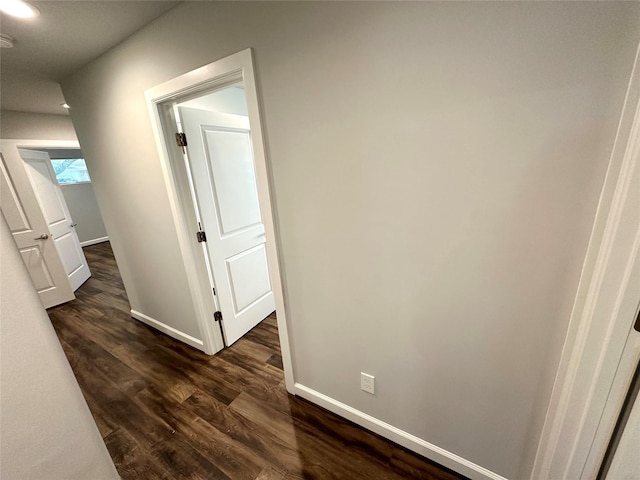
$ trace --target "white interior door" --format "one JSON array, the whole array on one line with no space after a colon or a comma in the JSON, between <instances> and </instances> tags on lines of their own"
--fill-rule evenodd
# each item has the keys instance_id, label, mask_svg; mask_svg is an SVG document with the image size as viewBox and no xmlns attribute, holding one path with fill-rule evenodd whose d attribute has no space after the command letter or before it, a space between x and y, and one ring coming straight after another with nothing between
<instances>
[{"instance_id":1,"label":"white interior door","mask_svg":"<svg viewBox=\"0 0 640 480\"><path fill-rule=\"evenodd\" d=\"M200 216L207 239L205 245L213 277L217 304L223 316L222 326L226 342L229 346L276 309L267 262L265 229L262 221L257 190L249 122L247 117L180 107L179 112L183 130L187 138L187 152Z\"/></svg>"},{"instance_id":2,"label":"white interior door","mask_svg":"<svg viewBox=\"0 0 640 480\"><path fill-rule=\"evenodd\" d=\"M83 252L62 192L55 175L48 153L42 151L23 149L19 149L20 155L24 161L26 170L32 187L45 220L49 234L57 250L70 284L73 291L77 290L91 275L88 264Z\"/></svg>"},{"instance_id":3,"label":"white interior door","mask_svg":"<svg viewBox=\"0 0 640 480\"><path fill-rule=\"evenodd\" d=\"M0 207L45 309L74 299L74 294L45 220L17 151L14 146L8 147L2 144L2 161L0 165Z\"/></svg>"}]
</instances>

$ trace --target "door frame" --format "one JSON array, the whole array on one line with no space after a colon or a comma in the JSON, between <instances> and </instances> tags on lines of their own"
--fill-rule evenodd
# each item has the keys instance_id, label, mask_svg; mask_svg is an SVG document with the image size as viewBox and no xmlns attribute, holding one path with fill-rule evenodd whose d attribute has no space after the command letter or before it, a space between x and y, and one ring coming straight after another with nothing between
<instances>
[{"instance_id":1,"label":"door frame","mask_svg":"<svg viewBox=\"0 0 640 480\"><path fill-rule=\"evenodd\" d=\"M640 277L640 226L637 215L638 187L640 183L640 50L639 46L629 84L588 248L563 350L530 478L567 478L589 480L596 478L635 369L634 359L624 355L630 335L640 335L633 331L639 301L637 287Z\"/></svg>"},{"instance_id":2,"label":"door frame","mask_svg":"<svg viewBox=\"0 0 640 480\"><path fill-rule=\"evenodd\" d=\"M224 348L223 338L220 330L213 320L215 306L205 265L204 252L195 239L196 228L194 202L188 184L188 174L184 173L184 163L181 150L177 146L172 132L167 129L173 122L171 104L200 96L206 92L243 81L251 130L257 187L261 214L265 228L267 257L271 283L274 295L286 388L289 392L294 393L294 379L281 272L280 249L275 223L275 206L272 199L271 171L267 159L251 49L246 49L186 73L145 91L145 96L164 178L173 219L175 223L179 246L184 264L199 326L202 334L205 353L213 354Z\"/></svg>"}]
</instances>

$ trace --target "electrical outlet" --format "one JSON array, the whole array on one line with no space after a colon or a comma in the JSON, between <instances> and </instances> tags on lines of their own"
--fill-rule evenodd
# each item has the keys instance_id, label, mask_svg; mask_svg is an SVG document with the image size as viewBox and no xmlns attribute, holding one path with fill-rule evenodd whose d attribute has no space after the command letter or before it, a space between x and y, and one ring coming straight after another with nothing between
<instances>
[{"instance_id":1,"label":"electrical outlet","mask_svg":"<svg viewBox=\"0 0 640 480\"><path fill-rule=\"evenodd\" d=\"M361 372L361 390L371 394L375 394L375 376L371 375Z\"/></svg>"}]
</instances>

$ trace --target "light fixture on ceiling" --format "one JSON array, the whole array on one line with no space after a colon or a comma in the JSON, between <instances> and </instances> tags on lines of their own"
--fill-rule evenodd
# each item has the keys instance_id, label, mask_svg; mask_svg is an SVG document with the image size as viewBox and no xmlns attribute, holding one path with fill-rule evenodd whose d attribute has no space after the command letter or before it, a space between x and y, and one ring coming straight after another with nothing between
<instances>
[{"instance_id":1,"label":"light fixture on ceiling","mask_svg":"<svg viewBox=\"0 0 640 480\"><path fill-rule=\"evenodd\" d=\"M0 47L3 48L12 48L14 44L14 41L12 37L8 35L4 34L0 34Z\"/></svg>"},{"instance_id":2,"label":"light fixture on ceiling","mask_svg":"<svg viewBox=\"0 0 640 480\"><path fill-rule=\"evenodd\" d=\"M66 109L69 110L71 108L67 103L63 103L59 105Z\"/></svg>"},{"instance_id":3,"label":"light fixture on ceiling","mask_svg":"<svg viewBox=\"0 0 640 480\"><path fill-rule=\"evenodd\" d=\"M25 2L21 0L0 0L0 11L12 16L20 18L32 18L37 16L41 13L37 8L29 3Z\"/></svg>"}]
</instances>

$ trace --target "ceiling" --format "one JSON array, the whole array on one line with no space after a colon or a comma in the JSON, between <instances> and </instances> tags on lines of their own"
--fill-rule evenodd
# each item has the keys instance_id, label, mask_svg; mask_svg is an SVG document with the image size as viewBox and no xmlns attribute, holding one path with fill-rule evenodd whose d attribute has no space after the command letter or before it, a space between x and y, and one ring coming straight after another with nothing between
<instances>
[{"instance_id":1,"label":"ceiling","mask_svg":"<svg viewBox=\"0 0 640 480\"><path fill-rule=\"evenodd\" d=\"M0 31L14 38L14 48L0 50L0 105L3 110L58 114L67 114L66 110L60 106L64 101L59 82L66 77L119 43L141 28L177 5L179 1L130 0L73 1L64 0L29 1L40 10L40 16L27 20L14 18L0 13Z\"/></svg>"}]
</instances>

